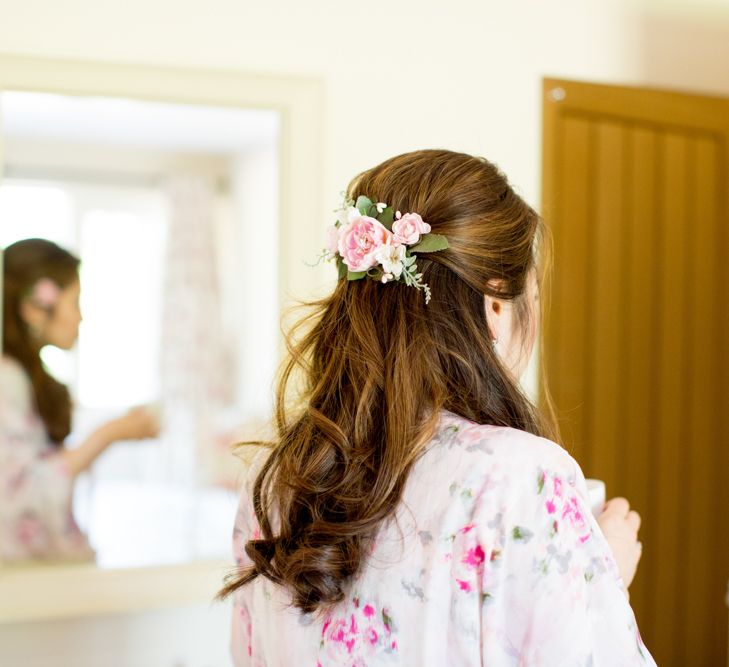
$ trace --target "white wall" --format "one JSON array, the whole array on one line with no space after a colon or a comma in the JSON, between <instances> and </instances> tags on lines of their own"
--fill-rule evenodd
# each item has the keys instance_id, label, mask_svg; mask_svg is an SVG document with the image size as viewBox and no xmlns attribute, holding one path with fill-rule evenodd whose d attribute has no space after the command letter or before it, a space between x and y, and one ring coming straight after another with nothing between
<instances>
[{"instance_id":1,"label":"white wall","mask_svg":"<svg viewBox=\"0 0 729 667\"><path fill-rule=\"evenodd\" d=\"M278 303L279 286L276 277L278 273L278 211L275 206L279 196L278 189L279 170L277 144L249 151L233 161L231 170L233 219L237 224L232 241L237 266L233 267L238 283L230 288L238 301L230 310L235 310L241 319L234 330L240 334L237 343L238 365L236 376L239 380L237 425L243 420L262 418L269 414L273 400L272 386L279 359L278 341L280 334Z\"/></svg>"},{"instance_id":2,"label":"white wall","mask_svg":"<svg viewBox=\"0 0 729 667\"><path fill-rule=\"evenodd\" d=\"M327 85L327 144L325 150L327 210L353 174L393 154L418 147L440 146L480 153L500 164L526 197L536 204L539 194L540 79L545 74L590 80L646 84L729 93L729 6L725 0L663 0L622 2L618 0L498 0L452 0L446 3L418 0L372 0L365 2L274 0L265 3L240 0L128 0L123 3L106 0L0 0L0 52L95 60L307 74L322 77Z\"/></svg>"}]
</instances>

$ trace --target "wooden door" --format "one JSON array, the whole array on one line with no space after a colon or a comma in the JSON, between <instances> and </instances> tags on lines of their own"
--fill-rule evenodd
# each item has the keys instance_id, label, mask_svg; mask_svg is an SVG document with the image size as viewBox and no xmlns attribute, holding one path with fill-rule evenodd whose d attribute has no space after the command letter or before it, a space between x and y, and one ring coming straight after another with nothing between
<instances>
[{"instance_id":1,"label":"wooden door","mask_svg":"<svg viewBox=\"0 0 729 667\"><path fill-rule=\"evenodd\" d=\"M625 495L642 516L643 557L630 597L645 642L660 666L713 667L727 665L727 610L725 599L729 577L729 246L729 99L547 79L544 83L543 213L554 237L554 265L550 312L545 331L545 358L566 447L580 463L587 477L605 479L609 496Z\"/></svg>"}]
</instances>

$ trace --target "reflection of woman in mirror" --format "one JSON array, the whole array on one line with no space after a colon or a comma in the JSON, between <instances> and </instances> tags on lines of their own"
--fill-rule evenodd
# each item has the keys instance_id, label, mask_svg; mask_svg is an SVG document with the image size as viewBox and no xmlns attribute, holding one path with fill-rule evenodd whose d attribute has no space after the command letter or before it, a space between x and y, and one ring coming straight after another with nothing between
<instances>
[{"instance_id":1,"label":"reflection of woman in mirror","mask_svg":"<svg viewBox=\"0 0 729 667\"><path fill-rule=\"evenodd\" d=\"M393 158L354 179L336 226L329 229L326 257L337 263L340 279L331 293L318 301L296 331L277 389L276 440L253 459L241 498L234 539L238 567L221 594L234 593L233 652L237 667L262 664L361 665L655 665L640 639L626 593L640 556L639 518L624 499L613 499L597 521L591 513L587 485L577 462L556 443L556 430L518 385L535 343L539 318L539 255L544 224L492 164L483 159L447 151L420 151Z\"/></svg>"},{"instance_id":2,"label":"reflection of woman in mirror","mask_svg":"<svg viewBox=\"0 0 729 667\"><path fill-rule=\"evenodd\" d=\"M15 561L33 558L85 558L92 554L86 538L80 531L71 514L71 497L74 478L88 467L109 445L118 440L147 438L157 435L158 427L153 415L141 407L101 426L76 448L67 449L63 444L71 429L72 406L68 388L47 373L39 353L46 344L67 350L76 343L80 321L78 259L52 242L39 239L28 239L9 246L4 252L3 298L3 355L0 361L0 560Z\"/></svg>"}]
</instances>

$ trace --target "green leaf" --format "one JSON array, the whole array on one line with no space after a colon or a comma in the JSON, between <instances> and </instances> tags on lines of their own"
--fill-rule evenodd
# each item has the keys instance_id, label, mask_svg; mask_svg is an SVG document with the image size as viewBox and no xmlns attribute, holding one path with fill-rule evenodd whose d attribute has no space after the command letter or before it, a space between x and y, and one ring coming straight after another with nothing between
<instances>
[{"instance_id":1,"label":"green leaf","mask_svg":"<svg viewBox=\"0 0 729 667\"><path fill-rule=\"evenodd\" d=\"M441 251L447 249L449 246L448 242L445 236L431 233L423 236L418 244L409 248L410 252L418 254Z\"/></svg>"},{"instance_id":2,"label":"green leaf","mask_svg":"<svg viewBox=\"0 0 729 667\"><path fill-rule=\"evenodd\" d=\"M358 272L354 272L348 271L347 276L348 281L353 281L365 278L367 274L367 272L366 271Z\"/></svg>"},{"instance_id":3,"label":"green leaf","mask_svg":"<svg viewBox=\"0 0 729 667\"><path fill-rule=\"evenodd\" d=\"M378 221L390 231L392 231L392 227L394 220L394 211L392 207L388 206L377 217Z\"/></svg>"},{"instance_id":4,"label":"green leaf","mask_svg":"<svg viewBox=\"0 0 729 667\"><path fill-rule=\"evenodd\" d=\"M338 262L338 279L341 279L347 276L348 270L348 268L346 264L340 259Z\"/></svg>"},{"instance_id":5,"label":"green leaf","mask_svg":"<svg viewBox=\"0 0 729 667\"><path fill-rule=\"evenodd\" d=\"M533 532L523 527L519 526L514 526L512 533L512 538L516 541L520 541L526 543L530 541L533 536Z\"/></svg>"},{"instance_id":6,"label":"green leaf","mask_svg":"<svg viewBox=\"0 0 729 667\"><path fill-rule=\"evenodd\" d=\"M368 198L362 195L360 195L357 199L355 206L360 212L361 214L366 216L369 215L369 210L373 205L372 201Z\"/></svg>"}]
</instances>

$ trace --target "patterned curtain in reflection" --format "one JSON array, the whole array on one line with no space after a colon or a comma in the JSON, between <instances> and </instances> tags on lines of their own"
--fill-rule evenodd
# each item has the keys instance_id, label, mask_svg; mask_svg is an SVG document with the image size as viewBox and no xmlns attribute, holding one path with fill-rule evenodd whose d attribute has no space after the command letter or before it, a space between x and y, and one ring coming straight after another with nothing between
<instances>
[{"instance_id":1,"label":"patterned curtain in reflection","mask_svg":"<svg viewBox=\"0 0 729 667\"><path fill-rule=\"evenodd\" d=\"M171 178L168 185L170 226L167 247L162 331L161 364L164 422L164 443L171 482L189 485L209 481L210 471L215 469L217 416L222 407L231 399L233 362L227 353L221 325L221 303L216 252L215 198L212 185L206 178L195 175L178 175Z\"/></svg>"}]
</instances>

